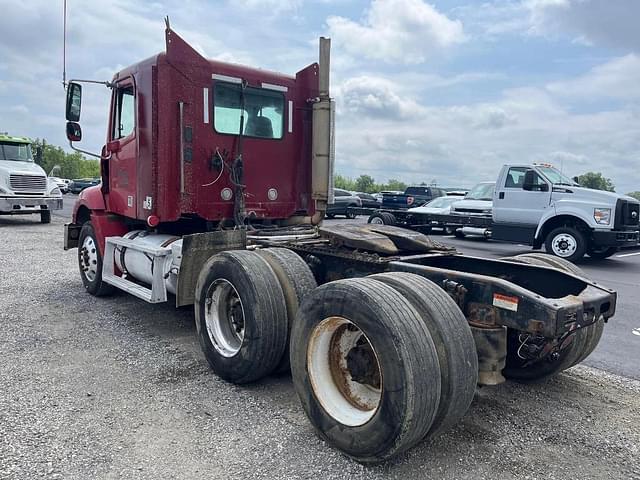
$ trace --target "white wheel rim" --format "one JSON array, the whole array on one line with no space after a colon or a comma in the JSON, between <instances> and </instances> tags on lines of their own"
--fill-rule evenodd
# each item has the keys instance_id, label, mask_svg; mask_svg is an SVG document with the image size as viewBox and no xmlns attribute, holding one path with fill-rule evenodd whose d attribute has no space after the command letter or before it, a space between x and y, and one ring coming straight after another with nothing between
<instances>
[{"instance_id":1,"label":"white wheel rim","mask_svg":"<svg viewBox=\"0 0 640 480\"><path fill-rule=\"evenodd\" d=\"M384 222L382 218L380 217L375 217L371 219L369 223L374 224L384 224Z\"/></svg>"},{"instance_id":2,"label":"white wheel rim","mask_svg":"<svg viewBox=\"0 0 640 480\"><path fill-rule=\"evenodd\" d=\"M564 258L569 257L574 254L577 248L577 243L576 239L572 235L565 233L561 233L554 237L551 244L553 253L558 256Z\"/></svg>"},{"instance_id":3,"label":"white wheel rim","mask_svg":"<svg viewBox=\"0 0 640 480\"><path fill-rule=\"evenodd\" d=\"M95 280L97 273L98 256L97 247L92 237L87 236L84 240L81 248L79 254L80 267L81 267L83 274L89 282L93 282Z\"/></svg>"},{"instance_id":4,"label":"white wheel rim","mask_svg":"<svg viewBox=\"0 0 640 480\"><path fill-rule=\"evenodd\" d=\"M217 352L221 355L228 358L235 356L239 351L243 343L245 331L245 320L244 309L239 294L233 285L225 279L216 279L210 286L206 294L205 307L205 322L209 338Z\"/></svg>"},{"instance_id":5,"label":"white wheel rim","mask_svg":"<svg viewBox=\"0 0 640 480\"><path fill-rule=\"evenodd\" d=\"M308 372L314 395L328 414L341 424L352 427L364 425L374 416L379 407L382 395L383 383L377 354L365 334L353 323L342 317L327 317L313 329L307 349L307 358Z\"/></svg>"}]
</instances>

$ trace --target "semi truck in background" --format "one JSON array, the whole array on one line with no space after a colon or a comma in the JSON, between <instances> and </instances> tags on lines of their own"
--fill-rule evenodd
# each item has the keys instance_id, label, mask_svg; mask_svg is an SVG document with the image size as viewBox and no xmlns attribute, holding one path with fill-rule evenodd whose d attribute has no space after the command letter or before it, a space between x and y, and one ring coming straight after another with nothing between
<instances>
[{"instance_id":1,"label":"semi truck in background","mask_svg":"<svg viewBox=\"0 0 640 480\"><path fill-rule=\"evenodd\" d=\"M7 133L0 133L0 215L33 214L38 214L42 223L51 223L51 211L62 209L63 205L62 193L56 182L48 177L43 169L35 163L31 140L25 137L11 136Z\"/></svg>"},{"instance_id":2,"label":"semi truck in background","mask_svg":"<svg viewBox=\"0 0 640 480\"><path fill-rule=\"evenodd\" d=\"M368 463L384 461L458 422L469 408L477 384L494 385L506 380L533 381L551 376L583 360L598 344L606 321L615 314L616 292L593 282L571 263L532 256L493 260L462 256L416 232L386 225L324 225L322 221L331 203L334 148L334 105L329 92L329 39L320 39L320 60L291 76L204 58L170 28L167 20L166 51L122 70L106 83L111 92L108 132L101 156L101 184L85 189L79 196L64 232L65 249L77 248L77 261L84 290L95 296L109 295L116 287L150 303L173 301L178 306L193 304L197 336L208 363L218 376L240 385L273 373L291 370L294 387L307 416L321 438L358 461ZM80 121L82 84L72 80L67 87L67 136L71 143L82 140Z\"/></svg>"}]
</instances>

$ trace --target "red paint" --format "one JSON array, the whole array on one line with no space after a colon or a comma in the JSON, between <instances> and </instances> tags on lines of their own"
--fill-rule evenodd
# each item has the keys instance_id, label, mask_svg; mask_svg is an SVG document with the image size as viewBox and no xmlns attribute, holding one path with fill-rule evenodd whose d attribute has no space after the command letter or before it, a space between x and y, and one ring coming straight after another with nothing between
<instances>
[{"instance_id":1,"label":"red paint","mask_svg":"<svg viewBox=\"0 0 640 480\"><path fill-rule=\"evenodd\" d=\"M105 204L103 195L101 191L101 187L96 185L85 189L80 194L74 206L72 216L72 222L78 224L83 222L77 220L78 212L81 208L85 208L92 212L95 211L105 211Z\"/></svg>"},{"instance_id":2,"label":"red paint","mask_svg":"<svg viewBox=\"0 0 640 480\"><path fill-rule=\"evenodd\" d=\"M311 104L307 101L318 96L317 64L313 64L292 76L205 59L171 30L166 30L166 51L119 72L113 79L117 87L132 86L135 90L135 108L136 126L133 133L123 138L113 138L113 128L109 126L101 164L104 200L102 207L107 212L146 222L153 215L160 222L174 222L185 216L197 216L210 221L232 217L233 200L223 201L219 192L226 187L233 188L226 170L215 184L206 186L219 176L219 172L210 166L216 149L231 151L230 161L236 149L237 136L216 133L213 127L213 74L243 78L251 87L261 87L262 82L286 87L283 135L282 140L247 138L243 139L244 176L246 187L246 211L255 213L258 218L283 219L298 214L312 215L315 211L311 197ZM184 165L185 193L180 193L180 151L179 102L184 102L184 125L192 128L192 141L184 145L192 149L192 160ZM208 123L204 123L204 88L209 90ZM293 102L293 133L288 132L289 101ZM266 195L270 188L278 189L277 201L270 201ZM118 91L114 89L109 125L113 124L114 106ZM99 202L86 202L90 209L101 209Z\"/></svg>"},{"instance_id":3,"label":"red paint","mask_svg":"<svg viewBox=\"0 0 640 480\"><path fill-rule=\"evenodd\" d=\"M105 237L116 236L122 236L128 232L129 228L122 219L116 216L107 214L103 211L91 211L91 220L98 242L98 246L102 255L104 253L105 241Z\"/></svg>"},{"instance_id":4,"label":"red paint","mask_svg":"<svg viewBox=\"0 0 640 480\"><path fill-rule=\"evenodd\" d=\"M158 217L154 215L152 215L147 218L147 224L148 226L153 228L158 226L160 222Z\"/></svg>"}]
</instances>

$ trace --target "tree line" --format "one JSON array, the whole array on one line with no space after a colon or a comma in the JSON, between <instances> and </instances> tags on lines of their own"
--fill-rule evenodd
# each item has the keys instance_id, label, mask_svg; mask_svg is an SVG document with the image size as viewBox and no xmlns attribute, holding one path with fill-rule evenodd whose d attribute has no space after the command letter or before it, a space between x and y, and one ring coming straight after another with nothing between
<instances>
[{"instance_id":1,"label":"tree line","mask_svg":"<svg viewBox=\"0 0 640 480\"><path fill-rule=\"evenodd\" d=\"M42 167L48 175L71 179L84 178L94 178L100 176L100 169L98 161L86 157L79 152L67 153L61 147L52 145L48 143L43 139L36 139L32 145L35 156L36 163Z\"/></svg>"}]
</instances>

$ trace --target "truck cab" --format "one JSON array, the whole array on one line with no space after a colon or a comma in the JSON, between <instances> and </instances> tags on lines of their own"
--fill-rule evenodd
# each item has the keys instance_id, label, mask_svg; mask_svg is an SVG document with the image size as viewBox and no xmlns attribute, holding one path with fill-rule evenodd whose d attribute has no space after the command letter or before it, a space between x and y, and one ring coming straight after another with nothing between
<instances>
[{"instance_id":1,"label":"truck cab","mask_svg":"<svg viewBox=\"0 0 640 480\"><path fill-rule=\"evenodd\" d=\"M582 187L552 166L545 164L515 164L503 166L497 180L493 201L493 215L492 238L502 240L530 244L539 249L543 244L548 252L572 261L580 258L585 254L597 258L605 258L616 252L620 246L638 244L639 216L639 202L631 197Z\"/></svg>"},{"instance_id":2,"label":"truck cab","mask_svg":"<svg viewBox=\"0 0 640 480\"><path fill-rule=\"evenodd\" d=\"M62 194L56 182L48 178L44 170L34 162L34 157L31 146L32 142L29 138L0 134L0 215L31 214L39 214L42 223L50 223L52 210L61 209L63 205Z\"/></svg>"}]
</instances>

